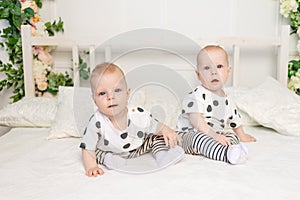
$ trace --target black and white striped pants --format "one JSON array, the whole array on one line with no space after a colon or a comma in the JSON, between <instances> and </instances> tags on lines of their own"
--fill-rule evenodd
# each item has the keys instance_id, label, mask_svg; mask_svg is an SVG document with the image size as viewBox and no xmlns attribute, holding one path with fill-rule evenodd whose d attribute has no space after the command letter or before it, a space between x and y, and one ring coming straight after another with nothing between
<instances>
[{"instance_id":1,"label":"black and white striped pants","mask_svg":"<svg viewBox=\"0 0 300 200\"><path fill-rule=\"evenodd\" d=\"M148 134L150 135L146 135L145 139L142 145L139 147L135 149L130 151L129 153L124 156L123 154L119 156L121 156L127 158L134 158L142 155L146 153L153 152L151 153L155 156L157 152L164 150L168 150L169 149L166 145L163 136L154 135L152 134ZM103 164L105 155L108 153L112 153L114 152L104 151L102 150L97 148L96 151L96 160L98 164Z\"/></svg>"},{"instance_id":2,"label":"black and white striped pants","mask_svg":"<svg viewBox=\"0 0 300 200\"><path fill-rule=\"evenodd\" d=\"M219 143L216 141L211 137L203 133L193 130L182 132L178 132L178 136L179 135L182 137L183 143L183 148L185 152L185 153L195 155L201 155L206 157L210 159L227 162L229 162L227 158L227 151L229 147L230 146L224 146ZM227 132L229 133L221 133L219 134L224 134L225 136L230 138L231 144L238 144L239 142L239 138L233 133Z\"/></svg>"}]
</instances>

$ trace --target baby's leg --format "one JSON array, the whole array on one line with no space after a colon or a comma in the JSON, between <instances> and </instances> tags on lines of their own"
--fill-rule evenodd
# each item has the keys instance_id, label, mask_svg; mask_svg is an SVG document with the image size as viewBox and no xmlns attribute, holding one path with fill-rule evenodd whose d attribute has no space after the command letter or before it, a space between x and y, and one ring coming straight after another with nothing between
<instances>
[{"instance_id":1,"label":"baby's leg","mask_svg":"<svg viewBox=\"0 0 300 200\"><path fill-rule=\"evenodd\" d=\"M168 150L168 147L166 147L164 142L163 137L151 134L146 136L144 141L142 145L136 149L129 152L129 154L128 158L134 158L142 155L146 153L153 152L153 154L154 154L158 153L155 151ZM157 148L158 146L162 146L161 148ZM156 139L159 138L161 139Z\"/></svg>"},{"instance_id":2,"label":"baby's leg","mask_svg":"<svg viewBox=\"0 0 300 200\"><path fill-rule=\"evenodd\" d=\"M244 153L243 148L240 144L238 145L224 146L219 143L212 138L203 133L194 131L195 130L192 130L188 132L180 133L182 137L185 151L188 153L195 154L199 154L204 156L210 159L221 161L233 164L240 164L246 161L247 154L246 156Z\"/></svg>"},{"instance_id":3,"label":"baby's leg","mask_svg":"<svg viewBox=\"0 0 300 200\"><path fill-rule=\"evenodd\" d=\"M239 144L240 142L239 138L238 137L235 133L229 132L223 132L225 133L220 133L222 134L229 138L230 140L231 145Z\"/></svg>"},{"instance_id":4,"label":"baby's leg","mask_svg":"<svg viewBox=\"0 0 300 200\"><path fill-rule=\"evenodd\" d=\"M99 149L96 149L96 160L98 164L104 165L109 169L118 169L126 165L126 160L120 156L112 153L111 152L103 151Z\"/></svg>"},{"instance_id":5,"label":"baby's leg","mask_svg":"<svg viewBox=\"0 0 300 200\"><path fill-rule=\"evenodd\" d=\"M174 164L183 158L184 154L184 153L183 149L179 146L172 147L170 148L167 146L166 146L163 136L151 135L148 139L146 148L151 149L152 153L156 160L158 167L166 167L172 164Z\"/></svg>"}]
</instances>

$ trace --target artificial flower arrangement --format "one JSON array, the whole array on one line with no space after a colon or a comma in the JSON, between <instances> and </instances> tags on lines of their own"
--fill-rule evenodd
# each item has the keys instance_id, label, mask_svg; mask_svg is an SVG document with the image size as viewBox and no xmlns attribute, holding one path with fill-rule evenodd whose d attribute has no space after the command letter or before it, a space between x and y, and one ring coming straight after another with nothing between
<instances>
[{"instance_id":1,"label":"artificial flower arrangement","mask_svg":"<svg viewBox=\"0 0 300 200\"><path fill-rule=\"evenodd\" d=\"M57 94L59 86L72 86L73 84L72 78L70 77L68 73L62 74L57 72L53 70L53 58L50 53L56 47L52 46L33 46L33 75L34 79L36 96L43 96L50 97ZM63 27L63 23L60 18L57 24L55 20L52 24L50 22L44 23L41 22L41 19L38 14L38 8L35 1L29 0L21 0L21 12L29 7L33 9L34 13L33 17L30 20L30 24L32 27L31 32L33 36L42 37L46 37L55 35L55 32L62 32L64 31Z\"/></svg>"},{"instance_id":2,"label":"artificial flower arrangement","mask_svg":"<svg viewBox=\"0 0 300 200\"><path fill-rule=\"evenodd\" d=\"M31 34L34 36L41 37L54 36L55 33L64 31L62 20L43 23L41 18L38 13L38 9L42 7L42 3L41 0L2 0L0 3L0 20L7 20L9 26L0 31L0 37L4 39L4 42L0 41L0 46L5 47L5 49L8 54L9 62L5 63L0 59L0 73L3 73L6 77L0 81L0 92L4 89L8 89L13 88L13 94L10 98L15 102L25 96L24 87L23 65L21 33L21 25L26 24L31 25ZM52 96L57 94L59 86L73 86L73 80L66 71L65 74L59 73L53 70L53 58L51 55L51 51L56 48L52 46L33 46L33 74L36 92L36 96ZM79 60L79 71L80 77L87 79L89 75L89 68L80 55Z\"/></svg>"},{"instance_id":3,"label":"artificial flower arrangement","mask_svg":"<svg viewBox=\"0 0 300 200\"><path fill-rule=\"evenodd\" d=\"M291 34L297 34L298 38L300 38L300 0L280 0L280 12L284 17L289 19L290 23L291 30ZM288 88L295 92L296 94L300 95L300 59L296 60L293 60L289 61L288 70L288 77L289 79L288 84ZM300 41L299 39L297 45L298 53L300 56Z\"/></svg>"}]
</instances>

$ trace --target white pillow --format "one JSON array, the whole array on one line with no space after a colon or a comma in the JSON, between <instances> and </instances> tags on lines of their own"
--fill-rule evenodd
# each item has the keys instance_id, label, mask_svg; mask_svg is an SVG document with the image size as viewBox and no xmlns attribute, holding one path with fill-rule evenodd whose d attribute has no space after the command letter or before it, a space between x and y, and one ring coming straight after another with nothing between
<instances>
[{"instance_id":1,"label":"white pillow","mask_svg":"<svg viewBox=\"0 0 300 200\"><path fill-rule=\"evenodd\" d=\"M241 109L246 112L252 117L259 123L264 126L274 129L281 134L295 136L300 136L300 97L280 84L280 83L273 78L269 77L266 81L257 87L249 91L248 94L242 96L236 100L237 106Z\"/></svg>"},{"instance_id":2,"label":"white pillow","mask_svg":"<svg viewBox=\"0 0 300 200\"><path fill-rule=\"evenodd\" d=\"M90 88L78 87L67 87L59 86L58 103L59 101L57 112L55 118L53 122L47 139L54 139L70 137L81 137L88 122L91 116L94 112L94 103L92 99L91 92Z\"/></svg>"},{"instance_id":3,"label":"white pillow","mask_svg":"<svg viewBox=\"0 0 300 200\"><path fill-rule=\"evenodd\" d=\"M35 97L24 97L19 101L13 104L9 104L0 111L0 125L3 125L13 127L50 127L53 120L54 120L55 114L57 110L57 98Z\"/></svg>"},{"instance_id":4,"label":"white pillow","mask_svg":"<svg viewBox=\"0 0 300 200\"><path fill-rule=\"evenodd\" d=\"M224 88L224 90L232 99L234 101L247 93L250 89L245 87L228 87ZM245 112L238 107L237 106L238 111L241 116L242 120L244 126L260 126L260 124L253 119L249 114Z\"/></svg>"}]
</instances>

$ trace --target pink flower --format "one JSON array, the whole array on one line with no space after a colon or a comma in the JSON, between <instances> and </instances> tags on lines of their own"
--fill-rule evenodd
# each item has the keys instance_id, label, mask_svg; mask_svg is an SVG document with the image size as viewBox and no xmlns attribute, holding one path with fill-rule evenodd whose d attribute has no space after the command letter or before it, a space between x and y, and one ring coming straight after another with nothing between
<instances>
[{"instance_id":1,"label":"pink flower","mask_svg":"<svg viewBox=\"0 0 300 200\"><path fill-rule=\"evenodd\" d=\"M33 49L33 54L38 56L38 59L43 63L49 66L52 66L53 62L53 58L52 57L47 50L44 50L46 49L40 46L35 46Z\"/></svg>"}]
</instances>

